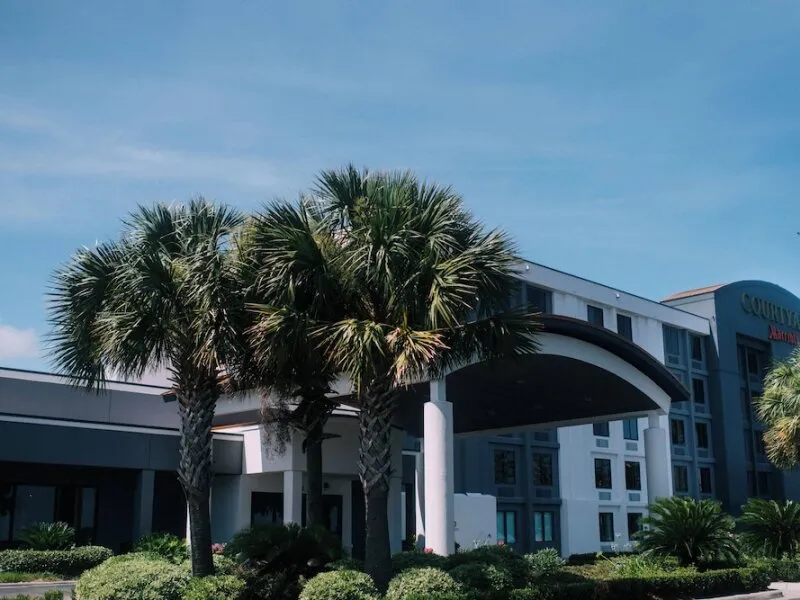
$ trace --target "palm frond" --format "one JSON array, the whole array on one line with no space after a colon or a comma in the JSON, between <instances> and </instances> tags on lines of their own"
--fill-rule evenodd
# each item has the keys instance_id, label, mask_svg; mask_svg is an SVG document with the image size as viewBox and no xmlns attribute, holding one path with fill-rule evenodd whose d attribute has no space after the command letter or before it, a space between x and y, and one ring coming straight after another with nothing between
<instances>
[{"instance_id":1,"label":"palm frond","mask_svg":"<svg viewBox=\"0 0 800 600\"><path fill-rule=\"evenodd\" d=\"M787 360L774 364L765 378L763 395L753 403L757 417L764 422L767 427L764 437L768 457L779 468L792 468L800 465L800 351L795 351Z\"/></svg>"}]
</instances>

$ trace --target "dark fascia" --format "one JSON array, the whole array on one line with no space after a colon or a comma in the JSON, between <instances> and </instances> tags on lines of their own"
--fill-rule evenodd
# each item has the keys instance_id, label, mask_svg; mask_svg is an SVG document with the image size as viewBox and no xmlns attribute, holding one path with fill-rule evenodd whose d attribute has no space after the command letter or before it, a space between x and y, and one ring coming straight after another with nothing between
<instances>
[{"instance_id":1,"label":"dark fascia","mask_svg":"<svg viewBox=\"0 0 800 600\"><path fill-rule=\"evenodd\" d=\"M653 356L639 346L610 330L578 319L558 315L544 314L538 317L545 332L569 337L589 343L604 349L630 364L652 380L675 402L689 401L690 397L688 389L677 379L669 369Z\"/></svg>"}]
</instances>

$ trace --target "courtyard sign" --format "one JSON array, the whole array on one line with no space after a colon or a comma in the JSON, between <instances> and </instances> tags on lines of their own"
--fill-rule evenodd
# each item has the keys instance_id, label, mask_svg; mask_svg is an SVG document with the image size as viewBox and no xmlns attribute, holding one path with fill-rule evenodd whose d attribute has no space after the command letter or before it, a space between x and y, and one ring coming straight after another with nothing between
<instances>
[{"instance_id":1,"label":"courtyard sign","mask_svg":"<svg viewBox=\"0 0 800 600\"><path fill-rule=\"evenodd\" d=\"M741 305L743 310L747 313L761 318L768 321L789 327L793 329L800 330L800 316L798 313L779 305L751 295L745 292L741 296ZM772 331L770 331L770 336L772 335Z\"/></svg>"}]
</instances>

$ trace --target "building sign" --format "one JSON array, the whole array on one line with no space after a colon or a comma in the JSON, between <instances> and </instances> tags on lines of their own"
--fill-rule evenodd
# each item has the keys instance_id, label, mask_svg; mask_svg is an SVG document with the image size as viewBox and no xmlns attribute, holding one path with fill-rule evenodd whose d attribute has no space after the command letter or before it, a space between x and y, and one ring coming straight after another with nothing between
<instances>
[{"instance_id":1,"label":"building sign","mask_svg":"<svg viewBox=\"0 0 800 600\"><path fill-rule=\"evenodd\" d=\"M761 318L765 320L797 330L800 330L800 315L796 312L779 305L751 295L744 292L741 296L741 305L743 310L747 313Z\"/></svg>"},{"instance_id":2,"label":"building sign","mask_svg":"<svg viewBox=\"0 0 800 600\"><path fill-rule=\"evenodd\" d=\"M785 331L778 328L773 325L769 325L768 339L772 341L779 341L788 343L794 345L798 345L800 338L797 333Z\"/></svg>"}]
</instances>

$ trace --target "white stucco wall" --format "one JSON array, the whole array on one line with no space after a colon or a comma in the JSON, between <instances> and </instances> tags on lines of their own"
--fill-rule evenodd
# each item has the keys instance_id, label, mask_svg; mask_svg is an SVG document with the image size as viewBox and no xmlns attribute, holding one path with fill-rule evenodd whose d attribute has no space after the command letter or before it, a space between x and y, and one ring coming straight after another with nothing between
<instances>
[{"instance_id":1,"label":"white stucco wall","mask_svg":"<svg viewBox=\"0 0 800 600\"><path fill-rule=\"evenodd\" d=\"M462 550L472 549L475 545L495 544L497 540L496 500L494 496L479 494L454 494L455 527L455 540Z\"/></svg>"}]
</instances>

